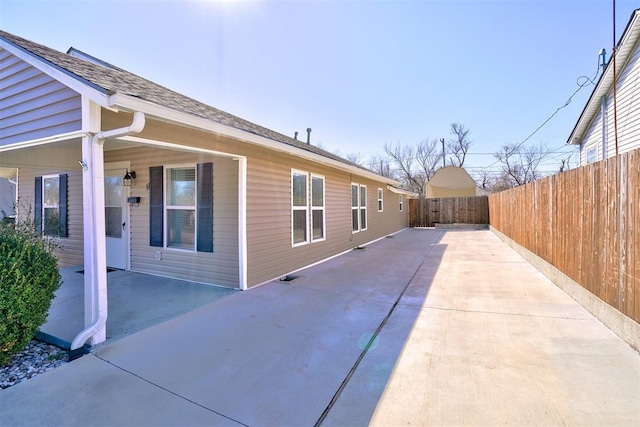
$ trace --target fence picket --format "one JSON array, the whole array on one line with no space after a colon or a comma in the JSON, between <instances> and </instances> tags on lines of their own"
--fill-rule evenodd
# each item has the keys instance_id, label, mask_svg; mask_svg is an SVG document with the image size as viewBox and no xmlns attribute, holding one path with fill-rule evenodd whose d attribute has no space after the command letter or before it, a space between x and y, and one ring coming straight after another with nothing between
<instances>
[{"instance_id":1,"label":"fence picket","mask_svg":"<svg viewBox=\"0 0 640 427\"><path fill-rule=\"evenodd\" d=\"M519 187L490 195L488 200L490 223L493 227L527 249L537 254L595 295L635 321L640 323L640 257L637 249L640 245L640 149L559 174Z\"/></svg>"}]
</instances>

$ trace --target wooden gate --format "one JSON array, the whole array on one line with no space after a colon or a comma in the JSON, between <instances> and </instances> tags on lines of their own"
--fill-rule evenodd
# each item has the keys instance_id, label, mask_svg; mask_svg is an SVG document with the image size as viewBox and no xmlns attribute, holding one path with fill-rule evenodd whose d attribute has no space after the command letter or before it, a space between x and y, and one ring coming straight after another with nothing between
<instances>
[{"instance_id":1,"label":"wooden gate","mask_svg":"<svg viewBox=\"0 0 640 427\"><path fill-rule=\"evenodd\" d=\"M489 224L488 196L477 196L475 197L433 198L421 199L413 199L409 200L410 217L409 220L411 227L434 227L436 223L443 224Z\"/></svg>"}]
</instances>

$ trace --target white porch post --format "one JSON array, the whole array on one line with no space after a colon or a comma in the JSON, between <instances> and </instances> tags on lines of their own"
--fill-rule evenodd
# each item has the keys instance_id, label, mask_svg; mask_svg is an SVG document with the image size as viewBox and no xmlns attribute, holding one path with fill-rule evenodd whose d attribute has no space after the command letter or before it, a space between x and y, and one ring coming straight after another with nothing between
<instances>
[{"instance_id":1,"label":"white porch post","mask_svg":"<svg viewBox=\"0 0 640 427\"><path fill-rule=\"evenodd\" d=\"M247 289L247 246L246 223L246 216L247 170L247 157L239 157L238 159L238 228L239 272L239 287L242 291Z\"/></svg>"},{"instance_id":2,"label":"white porch post","mask_svg":"<svg viewBox=\"0 0 640 427\"><path fill-rule=\"evenodd\" d=\"M83 111L88 123L85 129L92 133L82 138L83 184L83 219L84 241L84 320L85 328L89 328L101 317L107 318L107 291L106 258L104 183L104 171L103 142L94 135L100 131L100 107L87 100L83 104ZM102 327L88 342L93 345L106 341L106 327Z\"/></svg>"}]
</instances>

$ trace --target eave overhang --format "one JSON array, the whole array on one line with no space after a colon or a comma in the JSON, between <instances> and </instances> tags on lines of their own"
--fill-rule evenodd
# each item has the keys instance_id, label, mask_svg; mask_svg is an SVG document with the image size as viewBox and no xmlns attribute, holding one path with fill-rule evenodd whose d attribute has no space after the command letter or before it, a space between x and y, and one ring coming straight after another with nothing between
<instances>
[{"instance_id":1,"label":"eave overhang","mask_svg":"<svg viewBox=\"0 0 640 427\"><path fill-rule=\"evenodd\" d=\"M291 155L342 170L358 176L367 178L393 186L400 186L399 182L395 180L381 176L370 171L354 166L293 146L226 125L215 122L211 120L178 111L138 98L121 94L114 94L109 97L108 108L130 112L140 111L153 118L176 125L189 127L210 132Z\"/></svg>"},{"instance_id":2,"label":"eave overhang","mask_svg":"<svg viewBox=\"0 0 640 427\"><path fill-rule=\"evenodd\" d=\"M44 58L0 36L0 47L25 62L83 96L87 97L97 104L108 109L108 97L113 93L57 65L52 63Z\"/></svg>"},{"instance_id":3,"label":"eave overhang","mask_svg":"<svg viewBox=\"0 0 640 427\"><path fill-rule=\"evenodd\" d=\"M600 77L589 99L567 141L567 144L580 144L591 123L596 115L600 112L602 96L607 96L611 91L613 87L613 56L608 62L604 72ZM619 74L628 62L640 37L640 9L635 10L620 39L614 53L616 56L616 74Z\"/></svg>"}]
</instances>

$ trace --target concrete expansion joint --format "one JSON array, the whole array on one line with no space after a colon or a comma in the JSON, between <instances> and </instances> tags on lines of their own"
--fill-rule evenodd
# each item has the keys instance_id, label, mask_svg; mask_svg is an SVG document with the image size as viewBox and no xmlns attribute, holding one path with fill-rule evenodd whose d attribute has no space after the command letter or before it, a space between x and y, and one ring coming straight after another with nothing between
<instances>
[{"instance_id":1,"label":"concrete expansion joint","mask_svg":"<svg viewBox=\"0 0 640 427\"><path fill-rule=\"evenodd\" d=\"M411 277L404 286L400 294L396 297L395 301L391 306L387 314L380 323L367 344L358 357L345 377L330 401L317 421L314 425L314 427L320 427L326 418L354 374L371 347L385 326L408 289L415 279L421 269L429 258L429 254L433 250L434 246L432 246L427 252L414 272Z\"/></svg>"},{"instance_id":2,"label":"concrete expansion joint","mask_svg":"<svg viewBox=\"0 0 640 427\"><path fill-rule=\"evenodd\" d=\"M105 359L94 353L91 355L123 372L131 375L153 386L190 403L215 414L225 418L238 424L242 426L249 427L249 425L243 423L228 416L214 410L210 408L172 391L164 387L130 371Z\"/></svg>"},{"instance_id":3,"label":"concrete expansion joint","mask_svg":"<svg viewBox=\"0 0 640 427\"><path fill-rule=\"evenodd\" d=\"M592 319L580 317L562 316L556 316L537 314L518 313L502 312L482 310L471 310L454 308L450 308L433 306L423 305L422 307L425 309L460 312L469 313L486 314L490 314L510 316L530 317L541 318L555 319L566 320L574 320L589 321Z\"/></svg>"}]
</instances>

